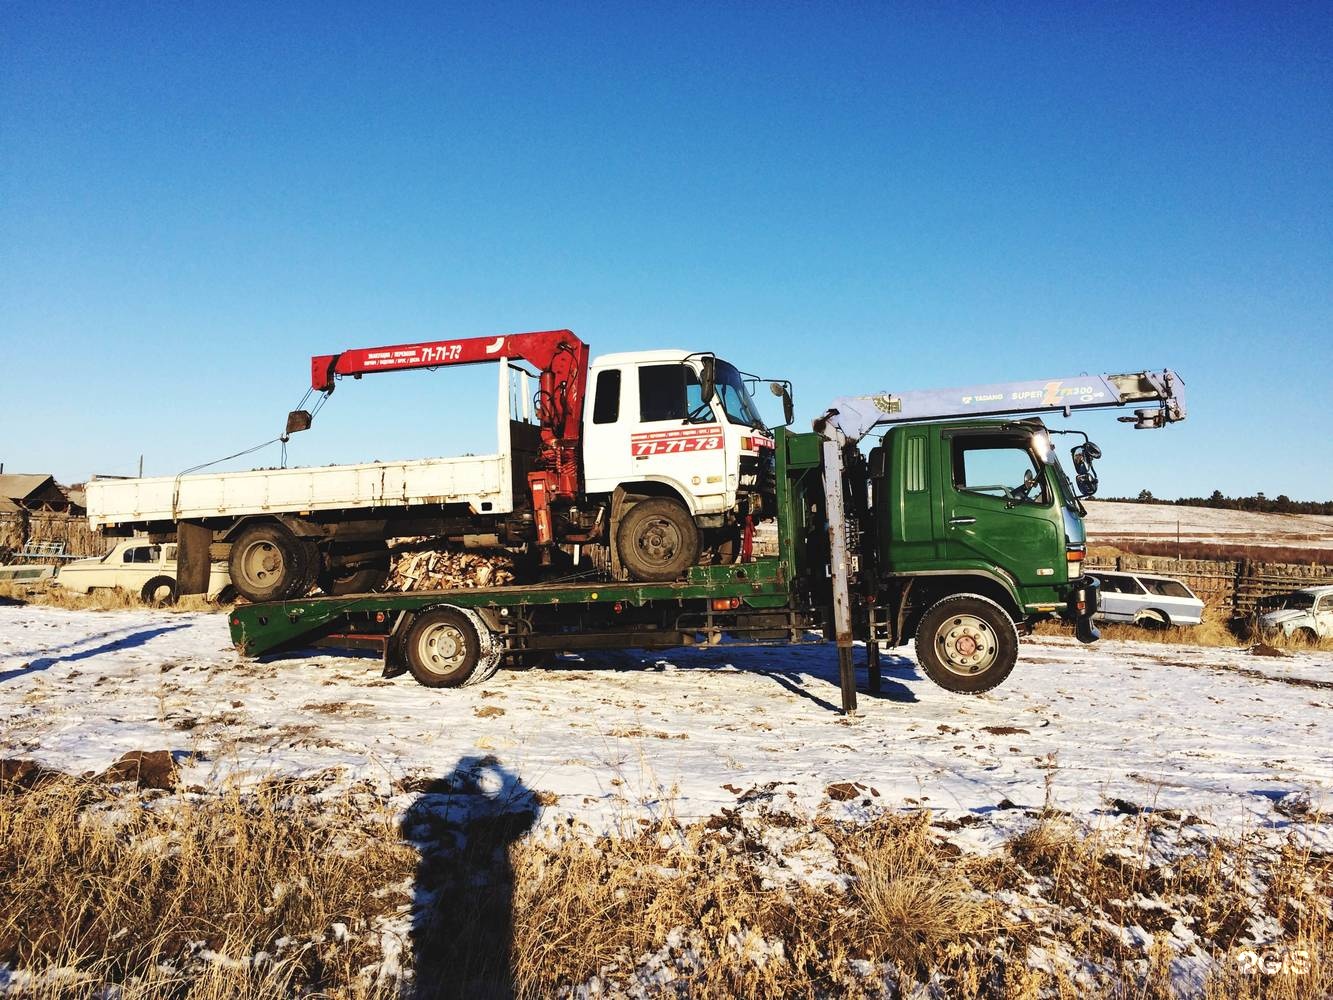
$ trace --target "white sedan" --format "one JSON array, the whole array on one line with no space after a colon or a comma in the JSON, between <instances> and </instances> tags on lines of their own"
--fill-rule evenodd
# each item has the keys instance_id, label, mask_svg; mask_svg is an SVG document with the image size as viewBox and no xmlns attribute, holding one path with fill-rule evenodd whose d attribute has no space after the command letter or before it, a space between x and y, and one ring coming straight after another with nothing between
<instances>
[{"instance_id":1,"label":"white sedan","mask_svg":"<svg viewBox=\"0 0 1333 1000\"><path fill-rule=\"evenodd\" d=\"M1204 604L1184 583L1172 578L1134 572L1093 571L1089 574L1101 580L1098 617L1102 621L1136 624L1142 627L1160 629L1172 626L1197 625L1201 623Z\"/></svg>"},{"instance_id":2,"label":"white sedan","mask_svg":"<svg viewBox=\"0 0 1333 1000\"><path fill-rule=\"evenodd\" d=\"M122 540L104 557L72 561L58 569L52 584L77 593L86 594L97 588L118 588L138 595L147 603L156 605L174 601L176 594L176 545L172 543L158 544L141 538ZM213 600L230 588L230 578L225 562L215 562L211 565L207 596Z\"/></svg>"}]
</instances>

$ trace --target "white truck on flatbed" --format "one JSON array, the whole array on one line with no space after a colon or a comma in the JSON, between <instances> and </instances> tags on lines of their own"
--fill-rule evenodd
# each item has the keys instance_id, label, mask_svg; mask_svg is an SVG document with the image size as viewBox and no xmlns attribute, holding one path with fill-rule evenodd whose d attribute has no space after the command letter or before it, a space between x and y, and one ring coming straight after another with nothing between
<instances>
[{"instance_id":1,"label":"white truck on flatbed","mask_svg":"<svg viewBox=\"0 0 1333 1000\"><path fill-rule=\"evenodd\" d=\"M146 531L159 540L171 539L181 521L211 529L215 552L225 546L233 584L241 595L256 602L302 596L317 582L330 594L365 592L382 584L388 568L388 538L427 535L471 547L530 547L548 562L557 546L606 546L613 574L639 580L675 580L701 558L727 562L749 545L755 521L773 515L773 439L758 415L750 390L756 380L710 354L670 350L604 355L589 364L587 345L563 330L357 350L312 358L312 389L331 394L337 378L398 370L490 362L499 363L498 451L492 455L130 479L93 478L86 489L90 524L111 535ZM516 361L528 361L538 369L535 399L527 392L529 375ZM288 432L309 427L310 414L300 410L289 417ZM774 382L790 423L790 386Z\"/></svg>"}]
</instances>

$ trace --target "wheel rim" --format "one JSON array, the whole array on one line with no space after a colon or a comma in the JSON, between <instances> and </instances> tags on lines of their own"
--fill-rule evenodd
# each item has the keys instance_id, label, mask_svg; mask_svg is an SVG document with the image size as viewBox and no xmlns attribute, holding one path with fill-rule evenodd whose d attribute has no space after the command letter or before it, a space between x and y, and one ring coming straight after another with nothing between
<instances>
[{"instance_id":1,"label":"wheel rim","mask_svg":"<svg viewBox=\"0 0 1333 1000\"><path fill-rule=\"evenodd\" d=\"M663 517L652 517L644 522L636 540L636 548L646 561L658 565L665 565L671 563L683 549L683 540L679 527L670 519Z\"/></svg>"},{"instance_id":2,"label":"wheel rim","mask_svg":"<svg viewBox=\"0 0 1333 1000\"><path fill-rule=\"evenodd\" d=\"M284 561L282 553L278 547L269 541L257 541L245 547L240 563L241 574L250 585L265 586L272 582L274 578L282 575L284 568Z\"/></svg>"},{"instance_id":3,"label":"wheel rim","mask_svg":"<svg viewBox=\"0 0 1333 1000\"><path fill-rule=\"evenodd\" d=\"M467 638L458 626L447 623L439 623L425 628L418 641L419 659L423 665L433 673L440 674L449 674L461 668L466 661L468 654Z\"/></svg>"},{"instance_id":4,"label":"wheel rim","mask_svg":"<svg viewBox=\"0 0 1333 1000\"><path fill-rule=\"evenodd\" d=\"M966 614L953 616L944 622L937 631L935 644L943 666L952 673L962 676L973 676L988 669L995 664L998 656L998 643L995 633L981 617Z\"/></svg>"}]
</instances>

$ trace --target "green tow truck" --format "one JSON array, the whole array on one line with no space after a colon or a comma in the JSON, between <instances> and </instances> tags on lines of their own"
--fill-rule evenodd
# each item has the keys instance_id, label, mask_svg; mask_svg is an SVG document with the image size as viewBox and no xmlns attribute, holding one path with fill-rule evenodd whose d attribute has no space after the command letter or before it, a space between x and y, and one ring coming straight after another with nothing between
<instances>
[{"instance_id":1,"label":"green tow truck","mask_svg":"<svg viewBox=\"0 0 1333 1000\"><path fill-rule=\"evenodd\" d=\"M915 638L919 665L932 680L951 691L975 693L993 688L1008 676L1017 660L1018 636L1044 618L1059 617L1073 624L1081 641L1095 641L1096 581L1082 573L1085 539L1081 499L1095 493L1097 448L1082 432L1057 431L1021 414L1151 404L1119 419L1150 429L1185 419L1183 388L1174 371L1035 381L838 399L806 434L779 427L774 433L777 552L726 565L693 566L678 581L657 583L603 579L483 588L320 597L236 606L229 619L233 644L246 657L320 644L380 651L386 677L408 672L426 687L448 687L485 682L504 664L528 665L561 651L613 648L660 649L734 642L758 644L837 643L844 713L856 711L854 643L865 642L869 689L880 690L879 645L901 646ZM1070 449L1075 478L1065 473L1051 435L1071 433L1081 441ZM876 428L887 428L880 443L865 453L861 441Z\"/></svg>"}]
</instances>

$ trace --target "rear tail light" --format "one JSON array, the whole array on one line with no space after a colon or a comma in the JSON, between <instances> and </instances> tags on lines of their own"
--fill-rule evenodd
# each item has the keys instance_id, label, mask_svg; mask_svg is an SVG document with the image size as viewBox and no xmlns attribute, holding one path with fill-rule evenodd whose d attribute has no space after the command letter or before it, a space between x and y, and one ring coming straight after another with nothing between
<instances>
[{"instance_id":1,"label":"rear tail light","mask_svg":"<svg viewBox=\"0 0 1333 1000\"><path fill-rule=\"evenodd\" d=\"M713 599L711 602L711 607L713 611L724 611L733 610L739 608L741 604L741 599L735 596L730 598L725 598Z\"/></svg>"}]
</instances>

